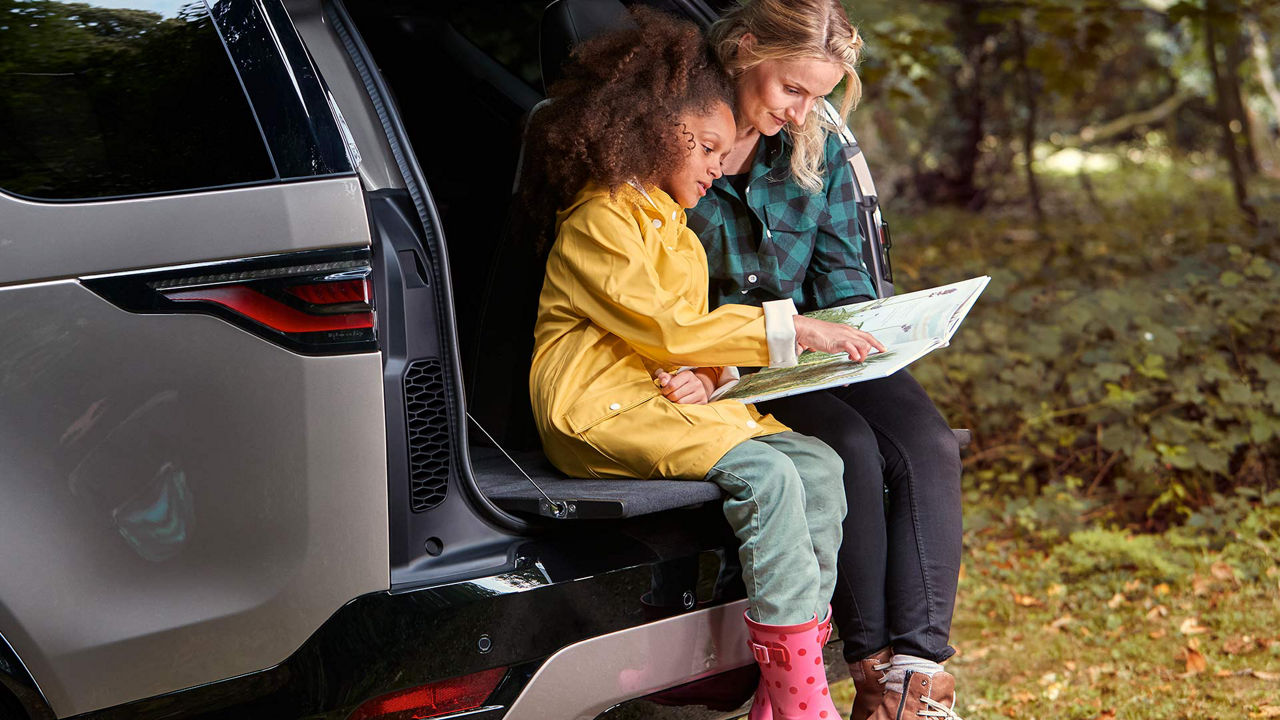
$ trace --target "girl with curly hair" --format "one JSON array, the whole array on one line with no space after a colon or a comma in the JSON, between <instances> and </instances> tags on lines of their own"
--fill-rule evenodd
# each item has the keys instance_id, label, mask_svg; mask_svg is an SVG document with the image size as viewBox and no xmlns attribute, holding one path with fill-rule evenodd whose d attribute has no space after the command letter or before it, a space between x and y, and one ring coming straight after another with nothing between
<instances>
[{"instance_id":1,"label":"girl with curly hair","mask_svg":"<svg viewBox=\"0 0 1280 720\"><path fill-rule=\"evenodd\" d=\"M830 448L737 401L707 402L708 395L734 373L731 367L793 365L797 345L862 357L880 347L865 332L797 316L790 299L755 307L733 304L708 312L707 258L697 238L685 225L685 209L695 205L721 174L720 164L734 143L733 87L695 26L651 12L638 11L635 28L604 35L579 46L546 107L534 115L528 130L522 200L534 218L541 209L559 207L538 310L530 383L532 407L547 456L563 472L577 477L707 479L725 491L723 510L741 544L739 555L748 596L747 629L767 690L751 717L838 718L828 694L821 650L829 632L829 607L845 505L841 485L842 463Z\"/></svg>"},{"instance_id":2,"label":"girl with curly hair","mask_svg":"<svg viewBox=\"0 0 1280 720\"><path fill-rule=\"evenodd\" d=\"M710 44L735 81L737 112L736 144L710 191L689 214L689 223L707 249L711 278L711 304L719 309L791 299L804 311L871 299L876 293L863 258L852 172L838 126L862 94L856 68L863 43L838 0L748 0L725 13L711 30ZM838 580L832 602L837 626L856 689L852 719L954 718L955 679L939 665L954 653L948 642L961 558L961 465L955 436L924 390L905 370L887 378L775 400L761 407L797 430L822 439L842 456L848 508L838 560ZM843 104L837 113L823 114L824 97L844 80Z\"/></svg>"}]
</instances>

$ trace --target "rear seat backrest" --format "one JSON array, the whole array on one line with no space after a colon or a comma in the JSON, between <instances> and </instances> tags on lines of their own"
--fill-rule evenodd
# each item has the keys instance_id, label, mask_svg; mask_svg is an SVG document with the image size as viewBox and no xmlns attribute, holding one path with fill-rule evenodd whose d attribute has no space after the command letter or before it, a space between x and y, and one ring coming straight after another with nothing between
<instances>
[{"instance_id":1,"label":"rear seat backrest","mask_svg":"<svg viewBox=\"0 0 1280 720\"><path fill-rule=\"evenodd\" d=\"M507 221L495 252L484 296L480 301L478 340L473 376L469 379L469 410L479 423L508 449L534 450L541 449L529 404L528 381L537 304L543 280L544 259L536 255L531 238L515 237L511 221ZM559 78L574 46L605 31L633 24L626 8L619 0L555 0L544 11L540 25L540 61L545 90ZM518 164L513 196L518 195L521 168ZM525 162L523 142L520 151L520 166Z\"/></svg>"}]
</instances>

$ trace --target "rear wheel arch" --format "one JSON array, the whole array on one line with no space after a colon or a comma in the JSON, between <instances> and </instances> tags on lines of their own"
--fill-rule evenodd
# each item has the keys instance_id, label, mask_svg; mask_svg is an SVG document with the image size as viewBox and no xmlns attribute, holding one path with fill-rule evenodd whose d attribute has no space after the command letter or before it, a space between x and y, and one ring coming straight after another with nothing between
<instances>
[{"instance_id":1,"label":"rear wheel arch","mask_svg":"<svg viewBox=\"0 0 1280 720\"><path fill-rule=\"evenodd\" d=\"M0 720L54 720L55 716L35 681L20 658L2 634L0 634Z\"/></svg>"}]
</instances>

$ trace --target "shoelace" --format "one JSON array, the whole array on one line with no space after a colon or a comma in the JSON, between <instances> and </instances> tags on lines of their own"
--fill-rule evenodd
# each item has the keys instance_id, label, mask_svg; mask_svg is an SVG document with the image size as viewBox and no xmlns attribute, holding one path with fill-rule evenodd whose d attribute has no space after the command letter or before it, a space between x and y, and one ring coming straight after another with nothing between
<instances>
[{"instance_id":1,"label":"shoelace","mask_svg":"<svg viewBox=\"0 0 1280 720\"><path fill-rule=\"evenodd\" d=\"M931 698L925 696L921 696L922 702L929 706L932 710L922 710L917 713L918 717L941 718L945 720L964 720L950 708Z\"/></svg>"},{"instance_id":2,"label":"shoelace","mask_svg":"<svg viewBox=\"0 0 1280 720\"><path fill-rule=\"evenodd\" d=\"M872 665L873 671L882 672L892 667L891 661ZM877 682L884 685L888 679L887 673L881 675Z\"/></svg>"}]
</instances>

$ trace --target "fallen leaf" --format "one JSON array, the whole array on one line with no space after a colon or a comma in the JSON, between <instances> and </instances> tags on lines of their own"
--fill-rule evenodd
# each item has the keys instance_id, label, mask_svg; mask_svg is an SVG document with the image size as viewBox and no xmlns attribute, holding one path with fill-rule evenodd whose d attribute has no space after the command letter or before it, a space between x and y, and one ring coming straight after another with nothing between
<instances>
[{"instance_id":1,"label":"fallen leaf","mask_svg":"<svg viewBox=\"0 0 1280 720\"><path fill-rule=\"evenodd\" d=\"M1123 588L1125 592L1131 592L1135 591L1140 588L1142 583L1139 579L1133 579L1127 582L1126 582Z\"/></svg>"},{"instance_id":2,"label":"fallen leaf","mask_svg":"<svg viewBox=\"0 0 1280 720\"><path fill-rule=\"evenodd\" d=\"M1072 615L1067 614L1056 619L1049 624L1049 628L1055 631L1059 631L1065 626L1075 621Z\"/></svg>"},{"instance_id":3,"label":"fallen leaf","mask_svg":"<svg viewBox=\"0 0 1280 720\"><path fill-rule=\"evenodd\" d=\"M1179 626L1179 632L1185 635L1194 635L1209 632L1210 629L1200 624L1200 619L1193 616L1185 619Z\"/></svg>"},{"instance_id":4,"label":"fallen leaf","mask_svg":"<svg viewBox=\"0 0 1280 720\"><path fill-rule=\"evenodd\" d=\"M1212 582L1208 579L1197 574L1193 576L1192 583L1192 590L1194 595L1201 596L1210 593Z\"/></svg>"},{"instance_id":5,"label":"fallen leaf","mask_svg":"<svg viewBox=\"0 0 1280 720\"><path fill-rule=\"evenodd\" d=\"M1159 618L1168 617L1169 611L1167 607L1163 605L1157 605L1149 610L1146 616L1148 620L1155 620Z\"/></svg>"},{"instance_id":6,"label":"fallen leaf","mask_svg":"<svg viewBox=\"0 0 1280 720\"><path fill-rule=\"evenodd\" d=\"M1234 582L1236 579L1234 570L1231 565L1223 561L1213 562L1210 568L1211 575L1220 580Z\"/></svg>"},{"instance_id":7,"label":"fallen leaf","mask_svg":"<svg viewBox=\"0 0 1280 720\"><path fill-rule=\"evenodd\" d=\"M1151 631L1148 634L1151 639L1159 639L1165 636L1168 632L1163 628Z\"/></svg>"},{"instance_id":8,"label":"fallen leaf","mask_svg":"<svg viewBox=\"0 0 1280 720\"><path fill-rule=\"evenodd\" d=\"M1230 655L1236 655L1251 652L1258 649L1258 644L1252 636L1244 635L1229 639L1223 643L1223 651Z\"/></svg>"},{"instance_id":9,"label":"fallen leaf","mask_svg":"<svg viewBox=\"0 0 1280 720\"><path fill-rule=\"evenodd\" d=\"M1064 594L1066 589L1064 585L1058 583L1054 583L1047 589L1046 594L1051 597L1059 596Z\"/></svg>"},{"instance_id":10,"label":"fallen leaf","mask_svg":"<svg viewBox=\"0 0 1280 720\"><path fill-rule=\"evenodd\" d=\"M1206 658L1197 650L1189 646L1183 650L1185 662L1186 674L1197 674L1203 672L1209 667Z\"/></svg>"},{"instance_id":11,"label":"fallen leaf","mask_svg":"<svg viewBox=\"0 0 1280 720\"><path fill-rule=\"evenodd\" d=\"M1153 588L1157 595L1166 595L1170 593L1170 586L1166 583L1160 583Z\"/></svg>"},{"instance_id":12,"label":"fallen leaf","mask_svg":"<svg viewBox=\"0 0 1280 720\"><path fill-rule=\"evenodd\" d=\"M987 656L992 651L992 647L988 646L984 646L971 651L966 652L965 659L968 661L979 660Z\"/></svg>"},{"instance_id":13,"label":"fallen leaf","mask_svg":"<svg viewBox=\"0 0 1280 720\"><path fill-rule=\"evenodd\" d=\"M1107 602L1107 606L1111 609L1115 609L1126 602L1126 597L1120 593L1115 593L1111 599Z\"/></svg>"},{"instance_id":14,"label":"fallen leaf","mask_svg":"<svg viewBox=\"0 0 1280 720\"><path fill-rule=\"evenodd\" d=\"M1074 661L1065 661L1064 665L1068 671L1074 672L1077 668L1077 663Z\"/></svg>"},{"instance_id":15,"label":"fallen leaf","mask_svg":"<svg viewBox=\"0 0 1280 720\"><path fill-rule=\"evenodd\" d=\"M1045 604L1041 600L1033 596L1019 594L1015 592L1013 595L1013 599L1016 605L1027 607L1041 607Z\"/></svg>"},{"instance_id":16,"label":"fallen leaf","mask_svg":"<svg viewBox=\"0 0 1280 720\"><path fill-rule=\"evenodd\" d=\"M1258 710L1250 714L1251 717L1256 718L1271 718L1280 717L1280 706L1272 705L1261 705Z\"/></svg>"},{"instance_id":17,"label":"fallen leaf","mask_svg":"<svg viewBox=\"0 0 1280 720\"><path fill-rule=\"evenodd\" d=\"M1116 713L1114 709L1107 709L1102 711L1099 715L1095 716L1092 720L1115 720L1116 716Z\"/></svg>"},{"instance_id":18,"label":"fallen leaf","mask_svg":"<svg viewBox=\"0 0 1280 720\"><path fill-rule=\"evenodd\" d=\"M1266 571L1267 577L1274 577L1280 573L1280 567L1276 566L1270 566Z\"/></svg>"},{"instance_id":19,"label":"fallen leaf","mask_svg":"<svg viewBox=\"0 0 1280 720\"><path fill-rule=\"evenodd\" d=\"M1215 672L1215 676L1220 677L1229 677L1233 675L1233 671L1225 669L1221 669Z\"/></svg>"},{"instance_id":20,"label":"fallen leaf","mask_svg":"<svg viewBox=\"0 0 1280 720\"><path fill-rule=\"evenodd\" d=\"M1251 674L1256 678L1268 681L1280 681L1280 673L1254 670Z\"/></svg>"}]
</instances>

